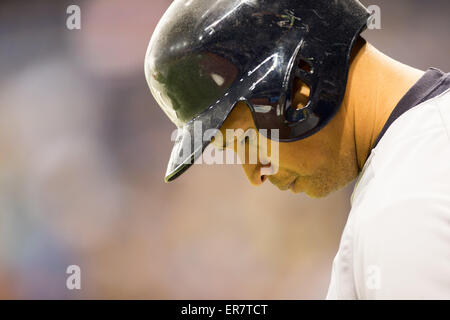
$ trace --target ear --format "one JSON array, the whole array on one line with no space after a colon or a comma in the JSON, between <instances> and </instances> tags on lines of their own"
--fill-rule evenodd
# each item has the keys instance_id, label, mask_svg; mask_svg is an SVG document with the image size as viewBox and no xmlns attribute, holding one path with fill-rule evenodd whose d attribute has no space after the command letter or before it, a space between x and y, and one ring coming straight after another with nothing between
<instances>
[{"instance_id":1,"label":"ear","mask_svg":"<svg viewBox=\"0 0 450 320\"><path fill-rule=\"evenodd\" d=\"M311 92L310 87L306 84L300 79L295 77L294 81L293 96L293 104L297 109L301 109L305 107L309 101L310 93Z\"/></svg>"}]
</instances>

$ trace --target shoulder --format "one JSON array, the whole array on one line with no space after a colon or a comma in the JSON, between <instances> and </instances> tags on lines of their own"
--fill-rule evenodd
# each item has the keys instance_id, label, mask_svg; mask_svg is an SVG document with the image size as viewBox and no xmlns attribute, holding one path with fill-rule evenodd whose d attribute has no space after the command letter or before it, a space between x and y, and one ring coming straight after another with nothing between
<instances>
[{"instance_id":1,"label":"shoulder","mask_svg":"<svg viewBox=\"0 0 450 320\"><path fill-rule=\"evenodd\" d=\"M439 106L442 95L412 110L401 117L393 124L392 131L388 131L372 154L356 188L356 198L354 209L358 212L357 219L362 221L369 220L374 226L385 227L380 225L386 218L390 224L386 231L396 228L411 227L413 223L422 224L424 220L443 219L443 225L450 226L450 139Z\"/></svg>"},{"instance_id":2,"label":"shoulder","mask_svg":"<svg viewBox=\"0 0 450 320\"><path fill-rule=\"evenodd\" d=\"M449 89L441 95L435 99L434 103L436 104L437 109L438 109L443 122L450 140L450 89Z\"/></svg>"},{"instance_id":3,"label":"shoulder","mask_svg":"<svg viewBox=\"0 0 450 320\"><path fill-rule=\"evenodd\" d=\"M375 149L373 149L359 178L353 194L353 200L358 204L368 203L369 206L404 197L410 198L422 194L441 194L450 195L450 90L441 95L425 102L405 113L394 122L386 132Z\"/></svg>"},{"instance_id":4,"label":"shoulder","mask_svg":"<svg viewBox=\"0 0 450 320\"><path fill-rule=\"evenodd\" d=\"M375 298L450 298L450 136L448 131L450 122L450 92L447 92L407 112L395 122L374 150L369 162L354 192L355 196L352 208L353 219L355 276L358 282L358 295L362 297ZM379 277L380 285L374 289L366 285L370 275Z\"/></svg>"},{"instance_id":5,"label":"shoulder","mask_svg":"<svg viewBox=\"0 0 450 320\"><path fill-rule=\"evenodd\" d=\"M374 150L370 165L377 183L392 185L396 188L401 187L400 191L412 185L417 191L417 184L441 181L450 176L450 89L442 94L432 99L426 101L405 113L392 124Z\"/></svg>"},{"instance_id":6,"label":"shoulder","mask_svg":"<svg viewBox=\"0 0 450 320\"><path fill-rule=\"evenodd\" d=\"M392 123L375 149L379 155L386 155L387 152L392 153L402 152L407 149L420 151L425 149L418 143L432 139L436 142L434 144L441 143L450 147L450 140L447 129L450 124L450 89L434 98L425 101L401 115L397 120Z\"/></svg>"}]
</instances>

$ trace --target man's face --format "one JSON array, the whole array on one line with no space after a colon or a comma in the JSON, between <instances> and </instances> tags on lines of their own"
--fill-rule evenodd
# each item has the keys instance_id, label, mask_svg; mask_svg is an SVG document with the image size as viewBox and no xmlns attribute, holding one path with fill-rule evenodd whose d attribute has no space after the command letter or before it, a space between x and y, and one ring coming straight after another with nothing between
<instances>
[{"instance_id":1,"label":"man's face","mask_svg":"<svg viewBox=\"0 0 450 320\"><path fill-rule=\"evenodd\" d=\"M353 132L353 128L349 125L351 121L346 121L345 108L342 107L334 119L322 130L308 138L293 142L279 142L279 158L269 160L278 167L277 173L270 175L262 175L260 170L268 165L262 165L259 160L256 164L249 164L244 161L244 155L238 153L247 178L252 185L261 185L266 179L282 190L290 190L295 193L303 192L314 198L323 197L343 187L355 178L358 173L358 169ZM235 107L220 130L225 138L227 129L241 130L256 129L251 112L245 102L239 102ZM255 141L257 148L267 148L270 155L270 143L259 135L260 139ZM237 152L236 143L229 141L227 147ZM246 145L247 161L249 158L248 153L251 148ZM246 144L253 143L248 138ZM215 142L215 147L219 147Z\"/></svg>"}]
</instances>

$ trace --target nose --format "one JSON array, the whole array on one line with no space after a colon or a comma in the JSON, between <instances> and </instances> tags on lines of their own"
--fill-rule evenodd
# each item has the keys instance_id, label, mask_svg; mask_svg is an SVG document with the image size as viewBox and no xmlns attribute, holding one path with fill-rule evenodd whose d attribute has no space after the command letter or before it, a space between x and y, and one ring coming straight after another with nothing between
<instances>
[{"instance_id":1,"label":"nose","mask_svg":"<svg viewBox=\"0 0 450 320\"><path fill-rule=\"evenodd\" d=\"M252 186L259 186L263 184L267 178L267 176L266 176L261 173L261 169L263 166L259 164L242 164L242 166L247 178Z\"/></svg>"}]
</instances>

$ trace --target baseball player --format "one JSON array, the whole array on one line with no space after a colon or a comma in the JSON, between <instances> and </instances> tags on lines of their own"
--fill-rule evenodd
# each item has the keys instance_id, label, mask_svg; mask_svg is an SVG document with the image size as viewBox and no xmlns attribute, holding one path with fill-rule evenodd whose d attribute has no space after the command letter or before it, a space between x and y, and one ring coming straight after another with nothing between
<instances>
[{"instance_id":1,"label":"baseball player","mask_svg":"<svg viewBox=\"0 0 450 320\"><path fill-rule=\"evenodd\" d=\"M433 68L421 71L391 59L366 42L360 34L365 30L370 14L357 0L176 0L167 11L156 28L147 52L145 66L147 81L157 102L179 129L166 174L166 181L172 181L187 170L213 140L215 146L237 150L238 145L244 145L247 154L252 143L261 149L263 139L251 140L245 135L236 135L219 143L214 139L203 139L202 131L214 130L224 136L227 130L258 130L266 138L278 143L278 157L260 158L254 164L243 161L242 165L250 183L257 186L268 180L281 189L303 192L312 197L323 197L358 178L351 200L352 206L333 265L332 275L327 299L450 299L450 75ZM267 166L273 166L277 170L267 171Z\"/></svg>"}]
</instances>

